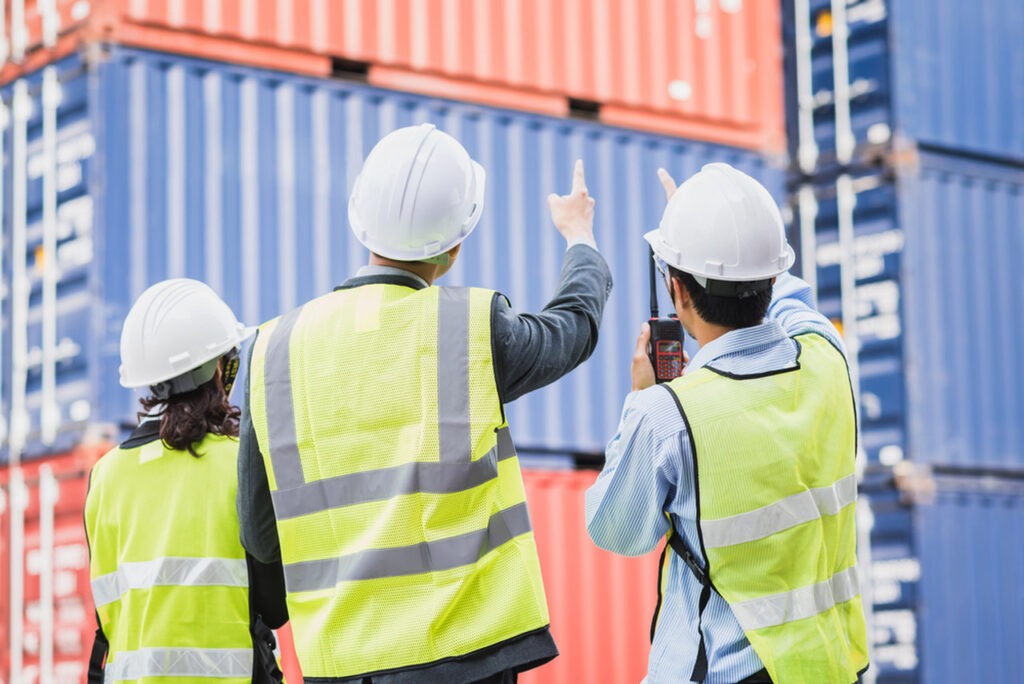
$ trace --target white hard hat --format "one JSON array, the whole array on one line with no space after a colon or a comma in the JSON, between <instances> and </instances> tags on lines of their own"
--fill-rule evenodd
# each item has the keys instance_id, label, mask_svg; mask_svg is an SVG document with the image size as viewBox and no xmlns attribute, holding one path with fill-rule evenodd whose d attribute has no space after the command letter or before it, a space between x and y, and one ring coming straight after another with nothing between
<instances>
[{"instance_id":1,"label":"white hard hat","mask_svg":"<svg viewBox=\"0 0 1024 684\"><path fill-rule=\"evenodd\" d=\"M474 161L458 141L430 124L400 128L381 139L370 152L354 185L348 208L349 222L358 240L371 251L389 259L408 261L424 260L440 255L463 241L475 227L481 216L484 200L485 172L482 166Z\"/></svg>"},{"instance_id":2,"label":"white hard hat","mask_svg":"<svg viewBox=\"0 0 1024 684\"><path fill-rule=\"evenodd\" d=\"M165 383L160 394L167 395L194 388L213 377L217 359L240 345L255 330L239 323L231 310L208 285L195 280L182 278L162 281L146 289L132 307L125 320L120 341L120 381L122 386L132 388L160 386ZM202 377L192 377L192 372L202 368Z\"/></svg>"},{"instance_id":3,"label":"white hard hat","mask_svg":"<svg viewBox=\"0 0 1024 684\"><path fill-rule=\"evenodd\" d=\"M744 282L768 280L788 270L795 260L794 251L787 241L780 211L766 188L753 178L725 163L710 163L683 183L671 197L658 228L644 235L656 255L673 267L696 277L706 287L706 280Z\"/></svg>"}]
</instances>

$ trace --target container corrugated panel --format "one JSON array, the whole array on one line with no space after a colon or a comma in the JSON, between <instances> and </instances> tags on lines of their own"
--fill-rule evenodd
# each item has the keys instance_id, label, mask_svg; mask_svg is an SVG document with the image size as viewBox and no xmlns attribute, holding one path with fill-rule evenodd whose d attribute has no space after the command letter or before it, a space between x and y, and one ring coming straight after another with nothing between
<instances>
[{"instance_id":1,"label":"container corrugated panel","mask_svg":"<svg viewBox=\"0 0 1024 684\"><path fill-rule=\"evenodd\" d=\"M856 143L860 147L887 142L891 135L891 86L888 40L889 18L884 0L856 0L847 7L848 31L848 70L851 96L850 107L851 125ZM786 48L787 115L787 132L792 158L797 159L796 75L795 28L793 22L798 20L808 23L812 41L810 71L814 107L813 112L814 137L818 148L819 164L827 166L834 162L836 154L836 135L831 0L807 0L809 16L794 17L794 0L784 0L784 40Z\"/></svg>"},{"instance_id":2,"label":"container corrugated panel","mask_svg":"<svg viewBox=\"0 0 1024 684\"><path fill-rule=\"evenodd\" d=\"M873 596L873 640L875 672L880 684L952 684L965 681L1012 682L1024 680L1024 655L1017 646L1024 637L1024 595L1017 586L1024 571L1024 552L1019 544L1008 541L1018 539L1024 526L1024 478L953 476L921 470L909 479L907 474L884 478L885 482L861 484L862 500L868 500L873 514L871 565L861 573L862 589Z\"/></svg>"},{"instance_id":3,"label":"container corrugated panel","mask_svg":"<svg viewBox=\"0 0 1024 684\"><path fill-rule=\"evenodd\" d=\"M1024 47L1019 38L1019 27L1024 26L1024 5L1016 0L997 0L981 3L966 3L955 0L850 0L847 4L851 124L857 145L862 148L896 139L956 152L1024 162L1024 123L1016 113L1024 109ZM831 0L808 0L808 16L794 17L794 0L786 0L784 33L787 55L787 106L792 114L796 109L794 21L809 22L813 42L811 72L814 101L814 129L822 164L828 165L835 156L835 115ZM792 154L796 153L796 118L790 115L787 123Z\"/></svg>"},{"instance_id":4,"label":"container corrugated panel","mask_svg":"<svg viewBox=\"0 0 1024 684\"><path fill-rule=\"evenodd\" d=\"M502 0L490 3L461 0L330 1L326 0L249 2L101 0L77 5L90 16L83 22L83 37L254 65L327 75L333 57L368 64L367 78L376 85L552 113L568 113L569 98L602 104L599 117L610 123L777 152L784 148L780 24L777 0L726 0L676 3L659 1L551 2L547 0Z\"/></svg>"},{"instance_id":5,"label":"container corrugated panel","mask_svg":"<svg viewBox=\"0 0 1024 684\"><path fill-rule=\"evenodd\" d=\"M1008 157L1024 164L1024 121L1019 113L1024 110L1024 44L1021 40L1021 30L1024 25L1024 4L1016 0L989 0L975 4L958 0L900 0L890 3L893 76L899 95L896 99L896 131L900 136L951 151L961 151L1001 158Z\"/></svg>"},{"instance_id":6,"label":"container corrugated panel","mask_svg":"<svg viewBox=\"0 0 1024 684\"><path fill-rule=\"evenodd\" d=\"M1024 639L1024 593L1020 588L1020 580L1024 575L1024 545L1015 542L1024 536L1024 479L1009 482L960 480L957 489L940 488L931 502L919 505L915 511L915 529L922 572L920 583L921 617L919 621L923 682L1024 682L1024 652L1019 648Z\"/></svg>"},{"instance_id":7,"label":"container corrugated panel","mask_svg":"<svg viewBox=\"0 0 1024 684\"><path fill-rule=\"evenodd\" d=\"M1024 403L1018 390L1024 382L1024 366L1014 345L1024 333L1019 317L1005 314L1024 300L1024 289L1016 269L1024 258L1024 169L950 155L923 152L906 156L894 172L896 181L874 173L853 178L856 200L854 212L856 293L860 357L862 443L870 460L892 465L903 459L968 468L1019 469L1024 466L1024 429L1020 424ZM840 318L838 219L834 180L817 180L816 256L819 304L826 316Z\"/></svg>"},{"instance_id":8,"label":"container corrugated panel","mask_svg":"<svg viewBox=\"0 0 1024 684\"><path fill-rule=\"evenodd\" d=\"M1024 169L985 163L949 155L921 154L917 162L899 175L899 220L907 240L904 250L905 342L909 393L910 441L916 459L938 464L1015 468L1024 467L1024 395L1024 365L1018 343L1024 336L1024 322L1019 315L1024 289L1019 267L1024 261Z\"/></svg>"},{"instance_id":9,"label":"container corrugated panel","mask_svg":"<svg viewBox=\"0 0 1024 684\"><path fill-rule=\"evenodd\" d=\"M168 277L187 276L208 281L247 323L260 323L333 288L367 260L346 224L348 191L365 155L380 137L399 126L431 120L458 137L488 171L488 193L481 225L467 242L446 283L491 287L506 293L519 311L540 311L555 289L565 246L551 223L545 199L549 191L568 192L573 159L584 158L590 191L597 200L596 236L617 283L607 306L599 346L591 360L558 383L510 404L508 414L517 442L524 448L599 452L617 425L622 401L629 390L629 362L636 336L647 315L647 248L641 234L658 223L665 199L654 173L660 165L682 179L710 161L726 161L759 178L780 198L782 173L751 152L603 126L402 94L340 82L332 82L115 47L106 61L92 65L89 77L74 77L75 59L64 64L66 102L79 92L87 101L82 156L62 151L82 176L92 211L69 224L64 279L85 277L81 288L62 281L59 292L73 294L59 320L77 344L77 354L58 366L58 387L84 377L87 404L61 406L62 420L134 421L135 396L118 385L118 342L121 324L132 301L150 284ZM38 239L32 239L26 258L33 260ZM4 205L5 225L10 226L10 203ZM58 212L69 211L61 194Z\"/></svg>"},{"instance_id":10,"label":"container corrugated panel","mask_svg":"<svg viewBox=\"0 0 1024 684\"><path fill-rule=\"evenodd\" d=\"M40 520L41 507L52 506L54 525L51 572L54 600L53 661L53 681L67 684L84 682L96 624L89 579L89 554L83 519L89 470L107 447L89 446L28 464L22 468L27 494L25 516L23 667L25 681L40 681L40 660L42 640L40 594L42 575L46 566L41 555ZM10 632L10 508L12 504L9 470L0 468L0 482L6 504L0 528L0 644L4 645L0 659L0 676L5 682L11 681L9 644ZM40 467L49 466L57 484L56 500L48 503L40 495Z\"/></svg>"}]
</instances>

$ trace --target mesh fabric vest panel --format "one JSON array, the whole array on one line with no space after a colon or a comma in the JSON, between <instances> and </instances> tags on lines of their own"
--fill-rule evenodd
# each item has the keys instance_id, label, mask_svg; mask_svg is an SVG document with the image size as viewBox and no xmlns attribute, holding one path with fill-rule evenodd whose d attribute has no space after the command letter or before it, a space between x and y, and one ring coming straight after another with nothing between
<instances>
[{"instance_id":1,"label":"mesh fabric vest panel","mask_svg":"<svg viewBox=\"0 0 1024 684\"><path fill-rule=\"evenodd\" d=\"M800 348L797 368L759 376L725 376L705 367L670 383L687 421L695 452L700 541L714 587L728 602L774 682L852 683L867 664L865 624L856 580L855 479L856 432L853 400L846 366L841 354L821 336L807 334L795 338Z\"/></svg>"},{"instance_id":2,"label":"mesh fabric vest panel","mask_svg":"<svg viewBox=\"0 0 1024 684\"><path fill-rule=\"evenodd\" d=\"M470 653L547 626L548 618L535 545L526 510L524 487L498 397L491 352L490 315L493 291L434 287L418 291L397 285L374 284L327 294L262 327L255 344L250 369L250 408L273 495L288 592L288 606L300 663L306 676L335 677L410 668Z\"/></svg>"},{"instance_id":3,"label":"mesh fabric vest panel","mask_svg":"<svg viewBox=\"0 0 1024 684\"><path fill-rule=\"evenodd\" d=\"M235 506L237 483L237 440L209 434L196 448L201 457L165 448L159 439L136 448L112 450L98 462L91 473L85 515L91 553L90 572L96 609L110 648L105 673L107 681L142 681L211 682L211 677L240 682L251 681L253 646L250 634L248 577Z\"/></svg>"}]
</instances>

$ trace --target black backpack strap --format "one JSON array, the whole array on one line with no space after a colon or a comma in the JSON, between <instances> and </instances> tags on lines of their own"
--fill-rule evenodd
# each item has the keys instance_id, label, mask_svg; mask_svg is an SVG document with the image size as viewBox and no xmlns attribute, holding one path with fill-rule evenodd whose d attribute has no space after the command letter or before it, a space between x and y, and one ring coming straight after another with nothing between
<instances>
[{"instance_id":1,"label":"black backpack strap","mask_svg":"<svg viewBox=\"0 0 1024 684\"><path fill-rule=\"evenodd\" d=\"M691 682L703 682L707 675L708 665L706 646L701 622L703 612L708 604L713 587L708 574L685 544L681 536L675 528L672 522L672 530L667 543L681 558L693 574L702 587L699 600L698 619L698 632L700 636L696 661L691 676Z\"/></svg>"},{"instance_id":2,"label":"black backpack strap","mask_svg":"<svg viewBox=\"0 0 1024 684\"><path fill-rule=\"evenodd\" d=\"M88 684L101 684L104 680L104 662L108 652L109 646L101 627L97 627L89 660L88 667L87 680Z\"/></svg>"}]
</instances>

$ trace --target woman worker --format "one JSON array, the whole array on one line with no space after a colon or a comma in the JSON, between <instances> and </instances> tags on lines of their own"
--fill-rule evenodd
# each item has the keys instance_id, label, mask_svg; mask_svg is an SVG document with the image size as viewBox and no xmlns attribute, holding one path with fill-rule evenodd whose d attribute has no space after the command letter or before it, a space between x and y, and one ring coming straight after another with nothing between
<instances>
[{"instance_id":1,"label":"woman worker","mask_svg":"<svg viewBox=\"0 0 1024 684\"><path fill-rule=\"evenodd\" d=\"M274 637L269 628L279 627L287 620L281 567L262 565L246 554L240 543L236 506L239 410L228 402L237 367L239 346L253 332L238 322L230 309L205 283L187 279L171 279L152 286L141 295L126 317L121 338L120 384L144 391L139 425L125 442L102 457L92 469L85 509L86 529L89 541L91 585L99 626L90 664L90 681L152 681L156 679L211 684L211 678L240 683L282 681L273 655Z\"/></svg>"}]
</instances>

